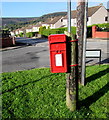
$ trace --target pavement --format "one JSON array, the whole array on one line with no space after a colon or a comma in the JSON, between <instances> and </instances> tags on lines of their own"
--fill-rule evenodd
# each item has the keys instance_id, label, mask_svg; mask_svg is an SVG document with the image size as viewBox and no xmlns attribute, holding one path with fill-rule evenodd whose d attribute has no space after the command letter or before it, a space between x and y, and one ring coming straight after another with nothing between
<instances>
[{"instance_id":1,"label":"pavement","mask_svg":"<svg viewBox=\"0 0 109 120\"><path fill-rule=\"evenodd\" d=\"M86 49L101 49L101 64L108 64L109 62L109 46L108 48L109 44L109 40L105 39L99 39L95 38L97 39L90 39L92 38L88 39L87 38L87 42ZM88 63L87 61L87 66L88 64L90 65L94 64L93 65L98 63L100 62L96 62L100 60L98 58L94 58L92 59L89 58L85 59L91 61Z\"/></svg>"},{"instance_id":2,"label":"pavement","mask_svg":"<svg viewBox=\"0 0 109 120\"><path fill-rule=\"evenodd\" d=\"M35 68L48 67L50 67L49 55L49 51L48 40L46 39L41 39L21 38L16 38L17 46L4 48L0 53L2 53L2 72L11 72L23 70L27 70ZM108 64L109 62L109 44L108 40L100 39L88 39L87 42L87 49L101 49L102 53L101 63L104 64ZM86 65L91 65L98 64L99 62L98 58L87 58L86 61Z\"/></svg>"}]
</instances>

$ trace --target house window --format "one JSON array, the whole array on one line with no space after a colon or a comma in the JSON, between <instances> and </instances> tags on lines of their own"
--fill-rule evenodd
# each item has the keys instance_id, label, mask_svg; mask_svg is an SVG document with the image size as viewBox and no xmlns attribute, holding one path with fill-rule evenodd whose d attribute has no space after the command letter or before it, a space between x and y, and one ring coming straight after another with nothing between
<instances>
[{"instance_id":1,"label":"house window","mask_svg":"<svg viewBox=\"0 0 109 120\"><path fill-rule=\"evenodd\" d=\"M61 22L63 22L63 19L61 19Z\"/></svg>"},{"instance_id":2,"label":"house window","mask_svg":"<svg viewBox=\"0 0 109 120\"><path fill-rule=\"evenodd\" d=\"M106 16L105 19L105 21L108 21L108 16Z\"/></svg>"}]
</instances>

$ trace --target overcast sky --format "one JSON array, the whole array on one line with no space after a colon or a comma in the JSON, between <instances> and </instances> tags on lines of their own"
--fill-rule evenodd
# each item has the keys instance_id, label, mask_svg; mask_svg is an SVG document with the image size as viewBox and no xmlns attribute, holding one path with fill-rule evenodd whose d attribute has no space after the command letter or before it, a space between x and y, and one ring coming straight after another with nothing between
<instances>
[{"instance_id":1,"label":"overcast sky","mask_svg":"<svg viewBox=\"0 0 109 120\"><path fill-rule=\"evenodd\" d=\"M67 10L67 2L2 2L2 17L37 17L41 16L45 14L56 12L68 11ZM98 5L101 3L99 2L89 2L89 7ZM75 10L77 5L76 6L76 2L72 2L72 10ZM103 4L107 9L108 4L107 6L107 2L103 2Z\"/></svg>"}]
</instances>

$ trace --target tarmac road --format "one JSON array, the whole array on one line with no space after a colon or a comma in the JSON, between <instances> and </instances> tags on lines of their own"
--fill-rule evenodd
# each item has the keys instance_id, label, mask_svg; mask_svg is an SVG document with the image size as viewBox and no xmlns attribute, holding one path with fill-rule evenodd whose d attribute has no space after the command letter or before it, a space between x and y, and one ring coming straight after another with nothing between
<instances>
[{"instance_id":1,"label":"tarmac road","mask_svg":"<svg viewBox=\"0 0 109 120\"><path fill-rule=\"evenodd\" d=\"M2 53L2 72L10 72L22 70L26 70L36 68L45 67L49 67L49 53L48 42L45 38L44 40L39 40L41 41L36 40L38 41L36 45L34 42L33 46L22 46L17 48L15 47L14 49L10 49L5 51L5 49Z\"/></svg>"},{"instance_id":2,"label":"tarmac road","mask_svg":"<svg viewBox=\"0 0 109 120\"><path fill-rule=\"evenodd\" d=\"M20 38L19 41L21 42L23 41L24 46L14 47L11 49L6 49L2 51L2 72L12 72L16 71L25 70L36 68L46 67L50 67L49 62L49 51L48 40L46 39L28 39L24 40L24 38ZM102 64L109 63L109 59L106 58L109 58L109 48L106 46L109 46L109 42L106 41L108 40L101 40L97 39L95 40L89 39L87 43L87 49L101 49L102 51ZM96 59L90 58L86 60L87 64L94 64L98 62L98 59ZM31 45L32 46L27 46L27 45Z\"/></svg>"}]
</instances>

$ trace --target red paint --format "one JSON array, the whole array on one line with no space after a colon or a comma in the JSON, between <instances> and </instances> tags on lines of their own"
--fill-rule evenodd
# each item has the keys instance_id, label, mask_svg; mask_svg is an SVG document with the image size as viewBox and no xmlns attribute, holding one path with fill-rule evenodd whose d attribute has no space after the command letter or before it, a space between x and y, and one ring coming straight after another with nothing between
<instances>
[{"instance_id":1,"label":"red paint","mask_svg":"<svg viewBox=\"0 0 109 120\"><path fill-rule=\"evenodd\" d=\"M15 39L13 38L8 37L6 38L1 38L0 41L3 41L1 42L0 43L0 47L9 47L13 45L15 45Z\"/></svg>"},{"instance_id":2,"label":"red paint","mask_svg":"<svg viewBox=\"0 0 109 120\"><path fill-rule=\"evenodd\" d=\"M92 29L92 38L109 38L109 32L105 32L97 31L96 26L93 26Z\"/></svg>"},{"instance_id":3,"label":"red paint","mask_svg":"<svg viewBox=\"0 0 109 120\"><path fill-rule=\"evenodd\" d=\"M75 65L70 65L70 67L77 66L79 65L77 64L73 64Z\"/></svg>"},{"instance_id":4,"label":"red paint","mask_svg":"<svg viewBox=\"0 0 109 120\"><path fill-rule=\"evenodd\" d=\"M77 42L79 40L72 40L69 42Z\"/></svg>"},{"instance_id":5,"label":"red paint","mask_svg":"<svg viewBox=\"0 0 109 120\"><path fill-rule=\"evenodd\" d=\"M53 73L64 73L68 71L67 62L67 54L66 50L67 52L67 47L66 42L67 36L64 34L58 34L54 35L50 35L48 38L49 42L50 53L50 57L51 71Z\"/></svg>"}]
</instances>

